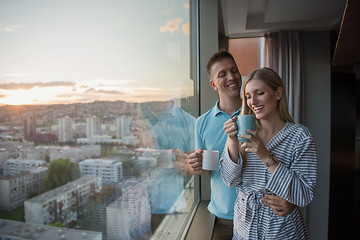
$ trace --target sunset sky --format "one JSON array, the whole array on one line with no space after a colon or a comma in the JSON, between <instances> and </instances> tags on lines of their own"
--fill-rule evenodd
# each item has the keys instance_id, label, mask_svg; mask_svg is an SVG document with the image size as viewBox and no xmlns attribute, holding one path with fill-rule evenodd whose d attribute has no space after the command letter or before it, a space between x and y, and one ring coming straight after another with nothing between
<instances>
[{"instance_id":1,"label":"sunset sky","mask_svg":"<svg viewBox=\"0 0 360 240\"><path fill-rule=\"evenodd\" d=\"M0 104L43 104L85 102L100 100L122 100L134 102L157 100L163 100L193 95L193 90L189 72L190 65L189 44L189 1L177 0L171 1L151 0L12 0L0 0Z\"/></svg>"}]
</instances>

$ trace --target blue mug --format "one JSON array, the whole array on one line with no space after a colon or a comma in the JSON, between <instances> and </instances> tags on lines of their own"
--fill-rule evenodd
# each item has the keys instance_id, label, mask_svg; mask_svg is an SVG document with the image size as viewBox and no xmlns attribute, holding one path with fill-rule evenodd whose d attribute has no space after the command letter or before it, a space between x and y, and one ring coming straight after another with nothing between
<instances>
[{"instance_id":1,"label":"blue mug","mask_svg":"<svg viewBox=\"0 0 360 240\"><path fill-rule=\"evenodd\" d=\"M240 135L245 134L251 135L251 134L244 132L249 129L255 131L256 129L256 119L254 115L238 115L237 119L238 129L238 137L239 141L244 142L250 142L250 140L245 138L240 137Z\"/></svg>"}]
</instances>

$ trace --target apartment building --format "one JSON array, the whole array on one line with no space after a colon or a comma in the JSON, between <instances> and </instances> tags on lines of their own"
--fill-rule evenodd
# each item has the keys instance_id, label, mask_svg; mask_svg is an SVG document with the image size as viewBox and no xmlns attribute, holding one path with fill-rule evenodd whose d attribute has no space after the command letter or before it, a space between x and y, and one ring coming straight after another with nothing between
<instances>
[{"instance_id":1,"label":"apartment building","mask_svg":"<svg viewBox=\"0 0 360 240\"><path fill-rule=\"evenodd\" d=\"M122 189L123 192L121 197L106 207L106 213L107 239L111 240L124 239L122 240L141 239L149 239L151 235L151 215L150 204L146 188L144 184L135 182Z\"/></svg>"},{"instance_id":2,"label":"apartment building","mask_svg":"<svg viewBox=\"0 0 360 240\"><path fill-rule=\"evenodd\" d=\"M25 116L24 127L24 136L25 140L30 141L35 141L36 137L36 116L30 113L31 114L29 114Z\"/></svg>"},{"instance_id":3,"label":"apartment building","mask_svg":"<svg viewBox=\"0 0 360 240\"><path fill-rule=\"evenodd\" d=\"M90 117L86 118L86 137L89 138L93 136L100 135L101 135L101 126L100 119L95 116Z\"/></svg>"},{"instance_id":4,"label":"apartment building","mask_svg":"<svg viewBox=\"0 0 360 240\"><path fill-rule=\"evenodd\" d=\"M25 217L25 223L43 224L45 225L59 221L65 226L70 226L72 222L77 221L79 217L83 216L86 212L86 207L92 197L93 197L102 190L102 182L100 177L86 176L66 184L53 190L49 191L29 200L25 201L24 205Z\"/></svg>"},{"instance_id":5,"label":"apartment building","mask_svg":"<svg viewBox=\"0 0 360 240\"><path fill-rule=\"evenodd\" d=\"M9 152L11 158L18 158L23 156L24 154L23 155L24 150L29 149L33 149L35 144L34 143L34 142L25 141L21 142L17 141L0 141L0 148L1 148L3 152L4 150Z\"/></svg>"},{"instance_id":6,"label":"apartment building","mask_svg":"<svg viewBox=\"0 0 360 240\"><path fill-rule=\"evenodd\" d=\"M122 138L131 135L130 127L132 118L131 116L119 116L116 120L116 137L118 138Z\"/></svg>"},{"instance_id":7,"label":"apartment building","mask_svg":"<svg viewBox=\"0 0 360 240\"><path fill-rule=\"evenodd\" d=\"M121 160L107 159L86 159L86 160L79 163L79 166L81 173L82 176L94 176L101 177L103 182L118 182L122 180L123 178L123 167L122 162L119 161Z\"/></svg>"},{"instance_id":8,"label":"apartment building","mask_svg":"<svg viewBox=\"0 0 360 240\"><path fill-rule=\"evenodd\" d=\"M75 141L79 144L122 144L122 141L118 139L113 139L111 136L107 135L95 135L85 138L79 138Z\"/></svg>"},{"instance_id":9,"label":"apartment building","mask_svg":"<svg viewBox=\"0 0 360 240\"><path fill-rule=\"evenodd\" d=\"M4 176L0 178L0 187L1 191L0 198L0 208L3 209L10 210L23 205L25 200L29 198L33 193L38 193L42 192L41 182L46 175L47 171L48 171L47 167L37 167L29 170L30 171L19 173L14 175Z\"/></svg>"},{"instance_id":10,"label":"apartment building","mask_svg":"<svg viewBox=\"0 0 360 240\"><path fill-rule=\"evenodd\" d=\"M81 138L86 137L86 123L75 123L73 124L74 138Z\"/></svg>"},{"instance_id":11,"label":"apartment building","mask_svg":"<svg viewBox=\"0 0 360 240\"><path fill-rule=\"evenodd\" d=\"M2 149L0 149L0 173L2 172L3 166L6 160L10 158L10 152L8 151L4 148Z\"/></svg>"},{"instance_id":12,"label":"apartment building","mask_svg":"<svg viewBox=\"0 0 360 240\"><path fill-rule=\"evenodd\" d=\"M3 167L4 168L3 172L4 176L12 175L17 174L28 171L33 168L37 167L46 166L46 161L42 160L24 159L7 159Z\"/></svg>"},{"instance_id":13,"label":"apartment building","mask_svg":"<svg viewBox=\"0 0 360 240\"><path fill-rule=\"evenodd\" d=\"M73 140L73 120L69 117L68 116L58 119L58 141L61 142L68 142Z\"/></svg>"},{"instance_id":14,"label":"apartment building","mask_svg":"<svg viewBox=\"0 0 360 240\"><path fill-rule=\"evenodd\" d=\"M46 226L40 226L36 224L32 224L1 219L0 222L0 239L15 239L13 240L21 239L25 239L48 240L50 239L55 240L76 239L99 240L103 240L102 233L98 232L80 230L63 228Z\"/></svg>"},{"instance_id":15,"label":"apartment building","mask_svg":"<svg viewBox=\"0 0 360 240\"><path fill-rule=\"evenodd\" d=\"M49 160L52 161L60 158L64 158L68 159L72 162L79 162L88 158L100 156L101 152L101 146L99 145L83 145L85 146L67 147L69 146L63 147L57 147L52 149L49 153Z\"/></svg>"}]
</instances>

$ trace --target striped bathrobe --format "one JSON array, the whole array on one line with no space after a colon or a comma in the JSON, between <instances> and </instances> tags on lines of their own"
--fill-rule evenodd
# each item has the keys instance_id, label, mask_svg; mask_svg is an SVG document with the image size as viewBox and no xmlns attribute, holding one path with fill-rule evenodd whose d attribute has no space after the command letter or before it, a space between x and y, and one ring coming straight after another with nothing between
<instances>
[{"instance_id":1,"label":"striped bathrobe","mask_svg":"<svg viewBox=\"0 0 360 240\"><path fill-rule=\"evenodd\" d=\"M227 149L224 150L223 155L220 161L221 174L225 184L229 186L236 186L238 196L235 203L234 226L234 239L308 239L309 237L305 221L302 215L300 208L309 204L313 199L317 178L317 156L315 143L311 134L307 128L299 124L290 123L286 123L284 127L270 140L266 147L270 152L276 154L279 160L279 164L272 176L268 169L256 155L251 152L247 153L247 163L243 167L240 155L237 165L229 158ZM264 193L280 196L290 202L297 206L289 215L282 217L275 214L272 209L263 204L261 200Z\"/></svg>"}]
</instances>

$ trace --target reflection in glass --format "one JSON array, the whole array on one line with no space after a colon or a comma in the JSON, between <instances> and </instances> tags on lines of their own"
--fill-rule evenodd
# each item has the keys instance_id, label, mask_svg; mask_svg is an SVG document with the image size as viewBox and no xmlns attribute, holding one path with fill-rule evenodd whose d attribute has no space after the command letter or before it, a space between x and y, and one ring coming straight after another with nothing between
<instances>
[{"instance_id":1,"label":"reflection in glass","mask_svg":"<svg viewBox=\"0 0 360 240\"><path fill-rule=\"evenodd\" d=\"M187 168L186 153L194 150L195 83L190 77L190 1L117 1L113 0L99 1L78 0L52 1L40 0L28 1L14 0L0 2L0 185L1 189L0 206L0 234L9 234L8 228L15 237L24 238L30 233L40 239L54 231L68 239L132 239L147 239L160 236L166 227L170 228L172 236L178 236L194 201L194 180Z\"/></svg>"}]
</instances>

